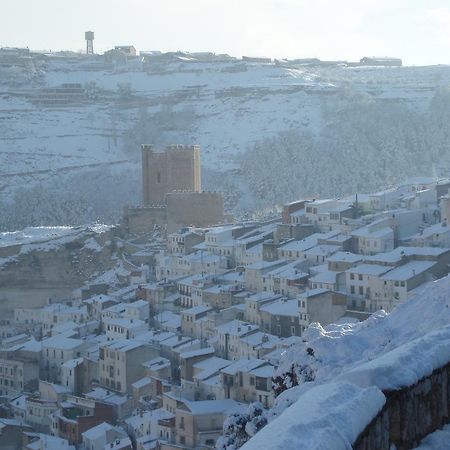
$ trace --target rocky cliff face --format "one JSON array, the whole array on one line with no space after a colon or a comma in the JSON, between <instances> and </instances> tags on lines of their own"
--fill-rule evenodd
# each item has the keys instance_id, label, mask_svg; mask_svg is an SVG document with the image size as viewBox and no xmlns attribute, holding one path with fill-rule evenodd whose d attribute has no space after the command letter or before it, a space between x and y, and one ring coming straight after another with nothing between
<instances>
[{"instance_id":1,"label":"rocky cliff face","mask_svg":"<svg viewBox=\"0 0 450 450\"><path fill-rule=\"evenodd\" d=\"M58 300L71 297L71 291L81 286L93 274L110 269L116 263L112 258L115 250L114 241L115 229L109 229L100 233L87 229L68 238L63 238L63 243L57 240L36 244L15 245L17 253L4 259L0 266L0 314L10 316L15 307L37 307L45 305L49 299Z\"/></svg>"}]
</instances>

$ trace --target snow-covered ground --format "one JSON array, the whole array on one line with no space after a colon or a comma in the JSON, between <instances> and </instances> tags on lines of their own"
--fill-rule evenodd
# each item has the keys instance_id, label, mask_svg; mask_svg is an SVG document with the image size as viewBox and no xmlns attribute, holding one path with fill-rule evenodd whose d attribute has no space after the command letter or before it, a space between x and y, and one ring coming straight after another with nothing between
<instances>
[{"instance_id":1,"label":"snow-covered ground","mask_svg":"<svg viewBox=\"0 0 450 450\"><path fill-rule=\"evenodd\" d=\"M397 307L391 314L379 313L360 323L333 325L323 328L318 324L312 324L304 335L305 342L286 351L277 373L285 379L287 389L277 399L270 413L271 421L242 448L246 450L262 448L279 449L303 448L314 449L347 449L384 404L383 390L397 389L412 385L438 368L450 362L450 276L425 285L413 299ZM292 378L286 376L292 369L293 363L299 384L292 387ZM423 445L432 445L432 436ZM346 402L342 397L341 393L345 393ZM436 442L441 438L438 432Z\"/></svg>"},{"instance_id":2,"label":"snow-covered ground","mask_svg":"<svg viewBox=\"0 0 450 450\"><path fill-rule=\"evenodd\" d=\"M17 245L36 245L44 243L54 242L63 243L71 240L75 237L88 232L100 233L108 231L111 227L107 225L99 224L96 224L83 227L69 227L65 226L55 227L29 227L20 231L10 232L0 232L0 247L5 247Z\"/></svg>"},{"instance_id":3,"label":"snow-covered ground","mask_svg":"<svg viewBox=\"0 0 450 450\"><path fill-rule=\"evenodd\" d=\"M125 202L135 204L140 202L140 143L146 142L161 146L172 143L201 144L206 188L216 188L217 172L233 174L232 188L238 191L240 206L249 206L252 197L246 188L245 177L239 177L240 162L237 158L258 141L275 136L281 131L301 130L319 134L322 127L324 102L330 107L330 101L339 111L339 99L336 94L348 88L397 104L409 103L419 110L425 107L437 88L450 83L450 66L385 68L353 67L295 67L261 63L229 62L169 62L152 66L145 73L139 65L127 71L112 70L99 61L89 62L85 59L49 58L25 82L16 71L0 73L0 204L22 201L24 194L36 188L59 195L58 202L67 202L64 196L68 193L76 197L80 174L84 176L83 204L92 201L93 212L87 214L92 221L97 213L104 220L105 214L95 203L96 194L117 199L116 217ZM49 107L38 104L35 100L44 87L57 87L64 83L79 83L91 93L85 101L63 107ZM117 177L134 185L125 195L126 184L115 183ZM101 176L110 177L103 182L104 191L97 181ZM36 216L30 216L30 224L40 223ZM13 224L25 226L18 218ZM123 86L128 86L127 94L123 95Z\"/></svg>"},{"instance_id":4,"label":"snow-covered ground","mask_svg":"<svg viewBox=\"0 0 450 450\"><path fill-rule=\"evenodd\" d=\"M0 257L0 269L10 263L18 259L19 256L35 251L50 251L81 238L86 238L85 248L96 251L101 251L102 248L92 236L106 232L111 229L111 225L96 224L87 226L71 227L29 227L20 231L0 233L0 252L2 248L8 251L8 247L17 247L13 253L5 253L9 256Z\"/></svg>"}]
</instances>

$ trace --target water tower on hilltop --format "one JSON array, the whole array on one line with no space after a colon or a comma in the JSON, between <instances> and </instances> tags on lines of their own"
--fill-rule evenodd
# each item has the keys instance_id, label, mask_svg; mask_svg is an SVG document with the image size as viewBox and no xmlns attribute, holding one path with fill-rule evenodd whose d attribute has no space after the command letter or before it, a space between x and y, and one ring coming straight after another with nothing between
<instances>
[{"instance_id":1,"label":"water tower on hilltop","mask_svg":"<svg viewBox=\"0 0 450 450\"><path fill-rule=\"evenodd\" d=\"M86 54L91 55L94 53L93 45L94 37L94 32L92 31L87 31L86 33L85 31L86 49Z\"/></svg>"}]
</instances>

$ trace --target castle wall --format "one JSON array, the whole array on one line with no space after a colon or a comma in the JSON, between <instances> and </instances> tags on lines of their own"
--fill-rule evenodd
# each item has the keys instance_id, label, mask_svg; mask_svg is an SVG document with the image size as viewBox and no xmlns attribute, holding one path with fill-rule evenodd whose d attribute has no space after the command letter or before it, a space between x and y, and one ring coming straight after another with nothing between
<instances>
[{"instance_id":1,"label":"castle wall","mask_svg":"<svg viewBox=\"0 0 450 450\"><path fill-rule=\"evenodd\" d=\"M129 207L125 208L124 212L123 225L129 234L134 234L149 233L156 227L166 228L167 218L167 209L165 205L158 206L136 207L137 208Z\"/></svg>"},{"instance_id":2,"label":"castle wall","mask_svg":"<svg viewBox=\"0 0 450 450\"><path fill-rule=\"evenodd\" d=\"M200 146L189 146L173 145L168 147L163 151L155 151L151 145L142 145L142 172L143 202L144 206L164 204L166 194L176 190L186 190L198 192L201 190L200 155Z\"/></svg>"},{"instance_id":3,"label":"castle wall","mask_svg":"<svg viewBox=\"0 0 450 450\"><path fill-rule=\"evenodd\" d=\"M204 227L217 224L223 222L223 198L219 193L207 192L174 192L166 195L167 207L167 230L169 233L177 230L183 226L192 226Z\"/></svg>"},{"instance_id":4,"label":"castle wall","mask_svg":"<svg viewBox=\"0 0 450 450\"><path fill-rule=\"evenodd\" d=\"M142 145L142 172L143 194L143 205L159 205L163 204L165 200L165 196L169 189L169 184L167 166L167 157L165 152L155 152L150 145Z\"/></svg>"}]
</instances>

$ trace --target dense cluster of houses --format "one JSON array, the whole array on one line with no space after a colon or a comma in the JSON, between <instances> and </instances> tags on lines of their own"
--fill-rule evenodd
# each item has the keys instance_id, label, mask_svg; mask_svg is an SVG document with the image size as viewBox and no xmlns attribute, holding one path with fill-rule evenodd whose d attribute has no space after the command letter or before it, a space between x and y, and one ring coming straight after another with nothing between
<instances>
[{"instance_id":1,"label":"dense cluster of houses","mask_svg":"<svg viewBox=\"0 0 450 450\"><path fill-rule=\"evenodd\" d=\"M418 178L383 192L342 199L301 200L283 206L281 219L268 222L235 223L206 228L185 227L156 242L145 236L129 237L121 243L138 269L111 282L101 277L73 293L73 298L38 309L17 308L7 331L3 331L0 352L0 448L115 450L180 449L213 448L228 414L245 410L249 403L258 402L267 408L273 406L272 378L285 349L301 341L305 329L315 321L322 325L363 320L379 309L389 310L412 297L425 282L445 276L450 270L450 230L447 225L450 215L449 180Z\"/></svg>"}]
</instances>

